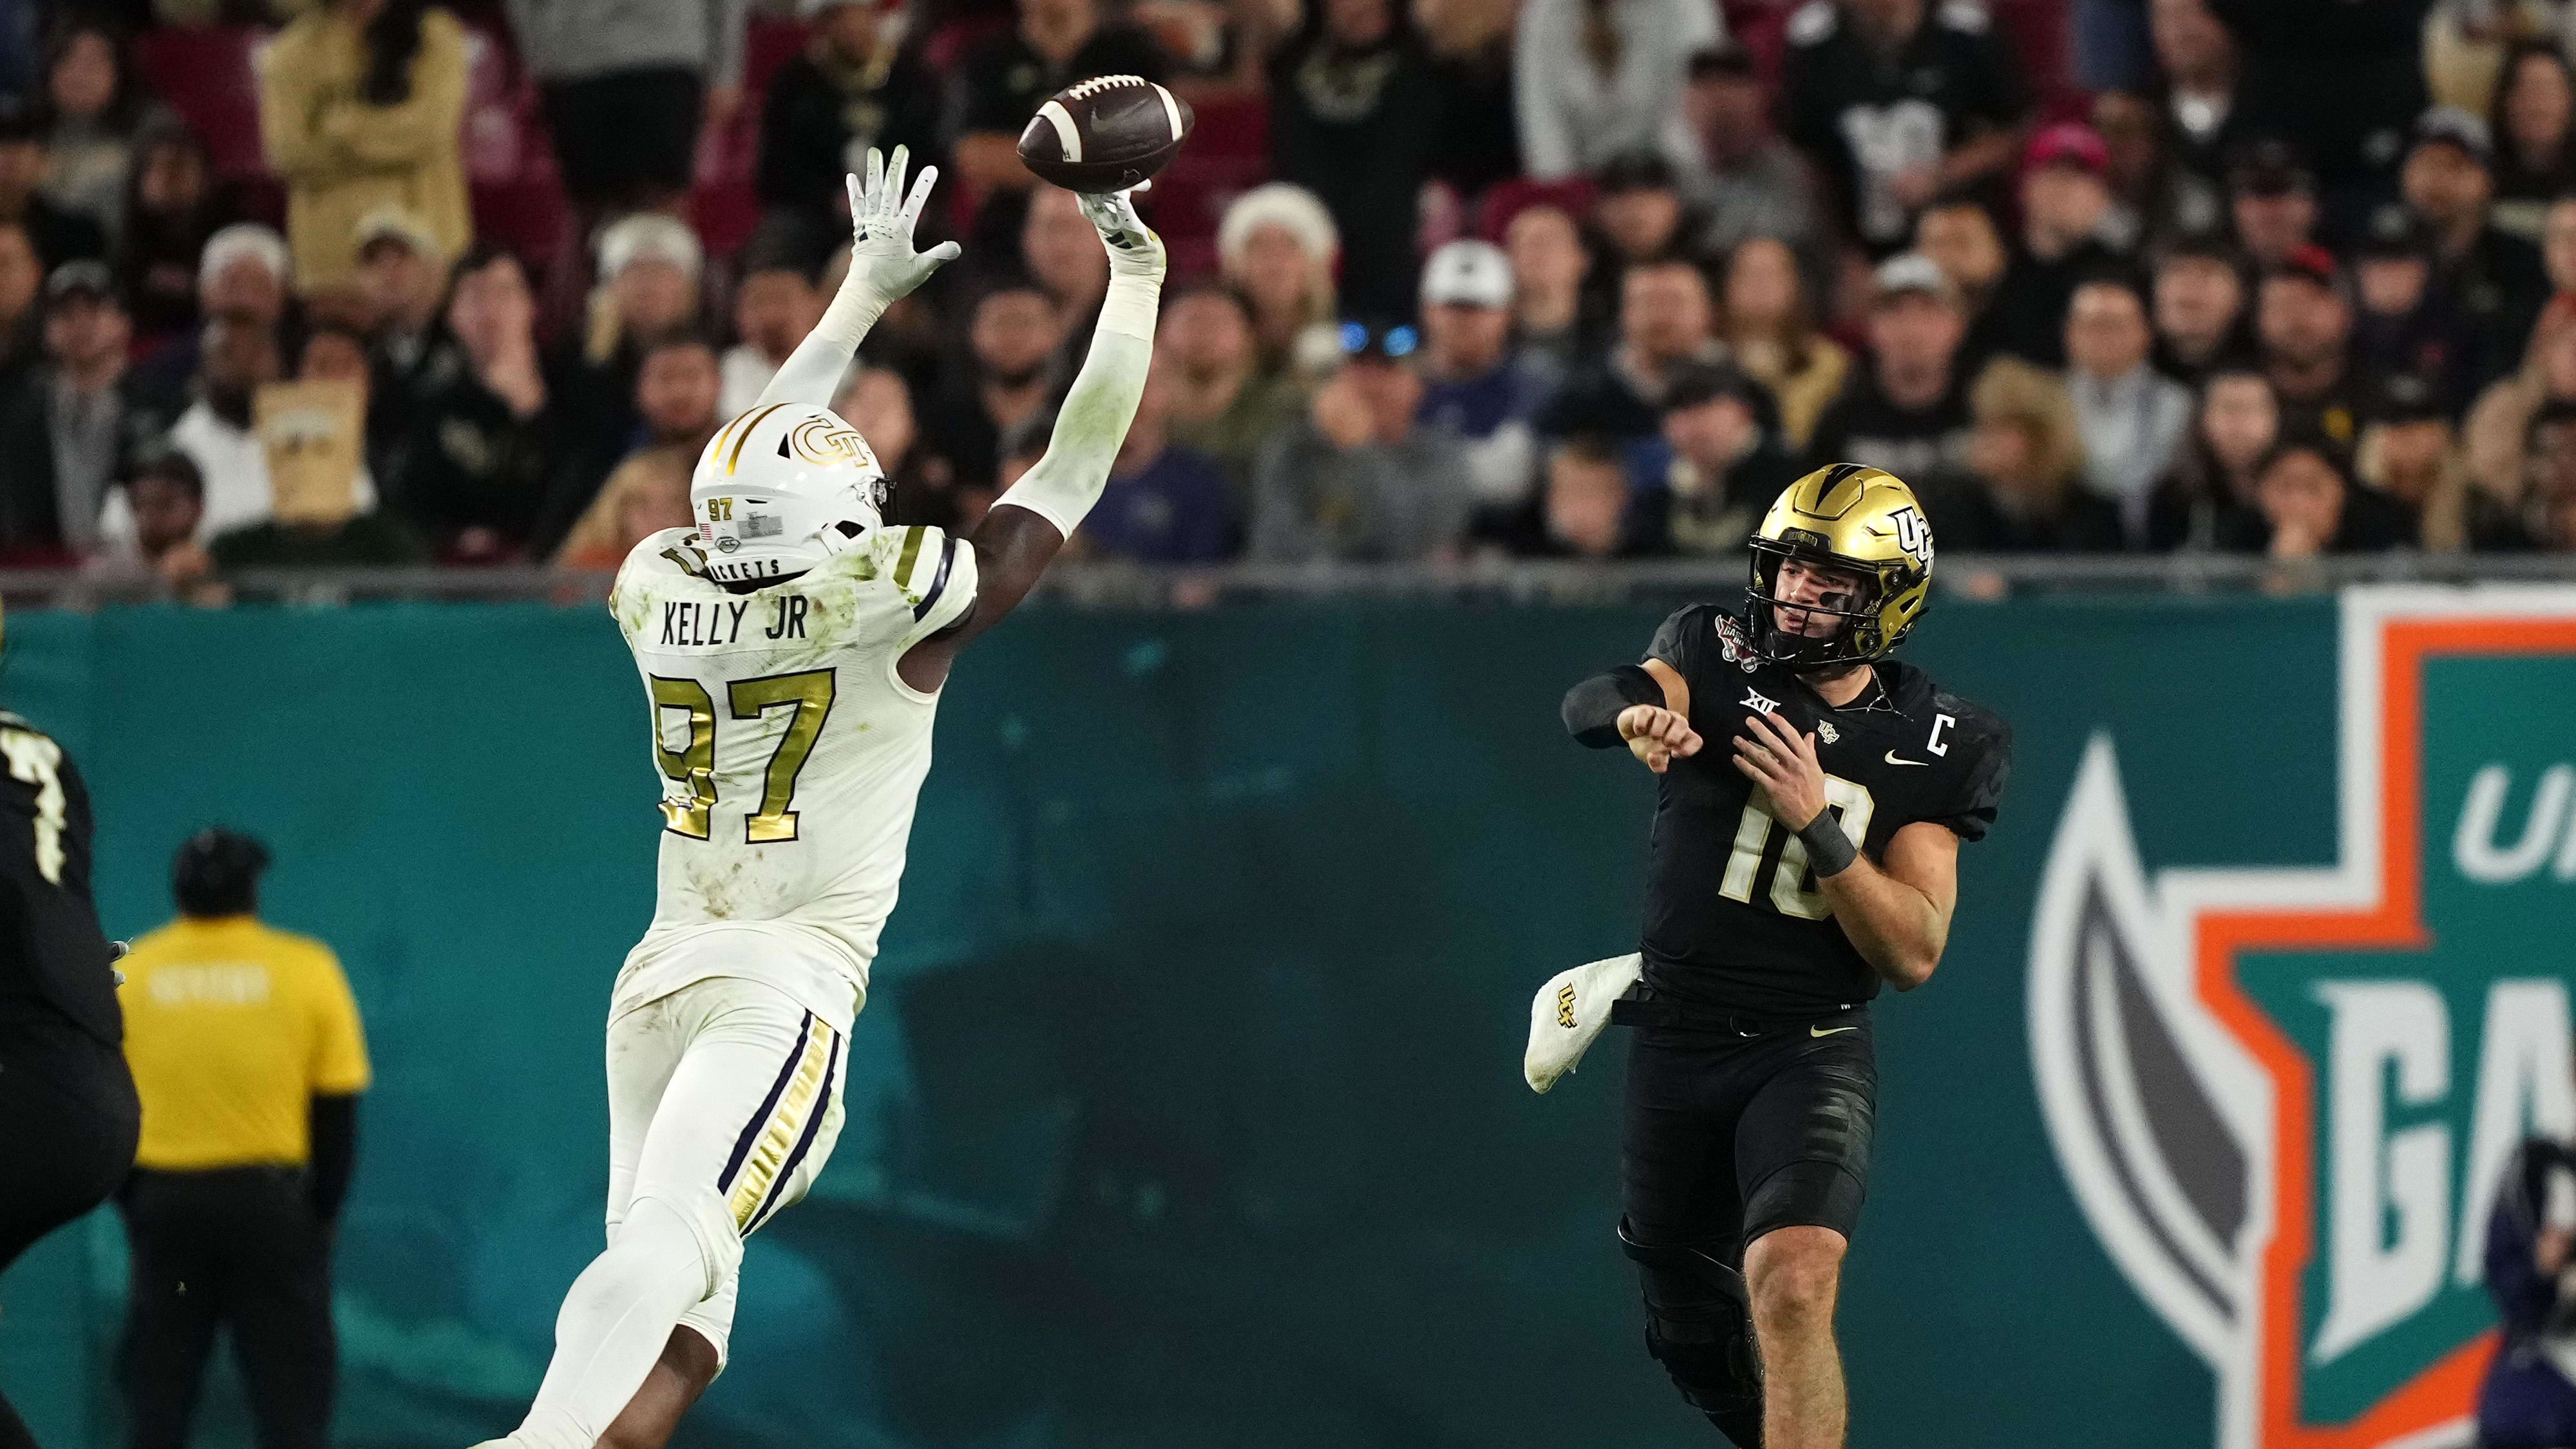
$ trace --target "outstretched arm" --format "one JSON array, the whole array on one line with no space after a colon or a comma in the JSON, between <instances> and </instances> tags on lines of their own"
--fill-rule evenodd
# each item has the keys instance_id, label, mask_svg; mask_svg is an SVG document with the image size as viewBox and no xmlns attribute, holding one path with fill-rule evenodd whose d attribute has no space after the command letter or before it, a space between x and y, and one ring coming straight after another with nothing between
<instances>
[{"instance_id":1,"label":"outstretched arm","mask_svg":"<svg viewBox=\"0 0 2576 1449\"><path fill-rule=\"evenodd\" d=\"M847 177L854 232L851 265L838 292L817 325L795 349L759 397L757 405L797 402L828 408L861 341L886 308L914 290L940 266L961 254L956 242L943 242L924 254L913 251L913 232L939 174L936 166L925 166L907 194L905 189L908 149L898 144L889 162L873 146L868 152L866 177Z\"/></svg>"},{"instance_id":2,"label":"outstretched arm","mask_svg":"<svg viewBox=\"0 0 2576 1449\"><path fill-rule=\"evenodd\" d=\"M1100 496L1142 395L1150 363L1160 287L1166 264L1164 246L1136 215L1128 193L1079 196L1110 254L1112 276L1092 346L1058 414L1047 452L992 507L970 535L979 581L976 603L957 626L914 647L898 665L902 679L916 689L936 690L960 646L1004 618L1022 600Z\"/></svg>"}]
</instances>

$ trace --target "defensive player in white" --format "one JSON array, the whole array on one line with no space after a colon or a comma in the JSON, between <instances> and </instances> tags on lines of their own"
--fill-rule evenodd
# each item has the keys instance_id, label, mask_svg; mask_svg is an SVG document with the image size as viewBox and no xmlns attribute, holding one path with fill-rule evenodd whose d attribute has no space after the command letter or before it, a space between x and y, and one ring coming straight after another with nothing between
<instances>
[{"instance_id":1,"label":"defensive player in white","mask_svg":"<svg viewBox=\"0 0 2576 1449\"><path fill-rule=\"evenodd\" d=\"M829 1155L840 1127L847 1036L900 878L940 690L959 648L1012 610L1098 498L1146 382L1165 251L1123 194L1081 198L1111 257L1112 278L1088 356L1061 409L1048 452L965 538L882 522L888 483L866 441L826 406L862 337L882 312L959 252L953 241L916 254L911 237L937 173L926 166L907 194L905 148L849 179L856 237L848 277L824 316L751 410L732 420L703 451L691 484L695 528L666 530L641 542L621 567L609 603L644 678L664 792L656 917L617 977L606 1034L611 1140L606 1249L574 1281L558 1317L556 1352L526 1420L499 1444L527 1449L659 1446L724 1362L745 1238L806 1191Z\"/></svg>"}]
</instances>

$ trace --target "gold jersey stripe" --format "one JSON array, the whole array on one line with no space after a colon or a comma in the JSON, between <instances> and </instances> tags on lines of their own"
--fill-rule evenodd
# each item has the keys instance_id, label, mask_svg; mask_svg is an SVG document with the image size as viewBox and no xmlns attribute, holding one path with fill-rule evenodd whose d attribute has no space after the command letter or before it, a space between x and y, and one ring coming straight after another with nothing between
<instances>
[{"instance_id":1,"label":"gold jersey stripe","mask_svg":"<svg viewBox=\"0 0 2576 1449\"><path fill-rule=\"evenodd\" d=\"M904 542L894 570L894 578L898 587L908 591L913 588L908 576L915 566L922 544L925 530L923 526L911 526L906 531Z\"/></svg>"},{"instance_id":2,"label":"gold jersey stripe","mask_svg":"<svg viewBox=\"0 0 2576 1449\"><path fill-rule=\"evenodd\" d=\"M829 1106L820 1100L834 1052L834 1033L818 1018L809 1024L803 1049L788 1086L760 1134L726 1201L738 1230L747 1230L795 1147L811 1114Z\"/></svg>"}]
</instances>

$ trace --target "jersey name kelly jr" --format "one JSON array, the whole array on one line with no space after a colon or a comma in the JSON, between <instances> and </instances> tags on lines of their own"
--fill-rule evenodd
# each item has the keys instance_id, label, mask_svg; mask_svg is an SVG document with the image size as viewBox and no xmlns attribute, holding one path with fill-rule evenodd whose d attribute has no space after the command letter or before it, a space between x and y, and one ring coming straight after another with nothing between
<instances>
[{"instance_id":1,"label":"jersey name kelly jr","mask_svg":"<svg viewBox=\"0 0 2576 1449\"><path fill-rule=\"evenodd\" d=\"M756 637L765 641L806 640L810 599L801 594L781 593L768 598L733 601L663 600L660 643L667 646L728 646L741 641L748 615ZM751 616L754 604L767 605L758 616Z\"/></svg>"}]
</instances>

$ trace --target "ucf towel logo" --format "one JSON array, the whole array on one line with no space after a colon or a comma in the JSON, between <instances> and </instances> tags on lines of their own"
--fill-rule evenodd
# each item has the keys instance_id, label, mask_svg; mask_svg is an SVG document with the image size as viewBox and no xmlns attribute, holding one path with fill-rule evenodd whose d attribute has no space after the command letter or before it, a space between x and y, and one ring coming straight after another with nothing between
<instances>
[{"instance_id":1,"label":"ucf towel logo","mask_svg":"<svg viewBox=\"0 0 2576 1449\"><path fill-rule=\"evenodd\" d=\"M1559 987L1556 997L1557 1021L1562 1028L1572 1029L1577 1026L1576 1008L1577 994L1574 985L1570 982Z\"/></svg>"},{"instance_id":2,"label":"ucf towel logo","mask_svg":"<svg viewBox=\"0 0 2576 1449\"><path fill-rule=\"evenodd\" d=\"M2564 924L2576 910L2576 832L2567 803L2576 752L2558 711L2500 704L2576 697L2576 590L2491 596L2359 590L2342 600L2338 841L2333 863L2146 870L2130 827L2127 800L2214 782L2124 778L2110 737L2089 742L2058 826L2034 916L2028 999L2036 1081L2054 1150L2093 1231L2136 1290L2217 1378L2215 1449L2371 1449L2466 1442L2478 1384L2496 1342L2482 1283L2485 1228L2505 1158L2525 1135L2576 1130Z\"/></svg>"}]
</instances>

